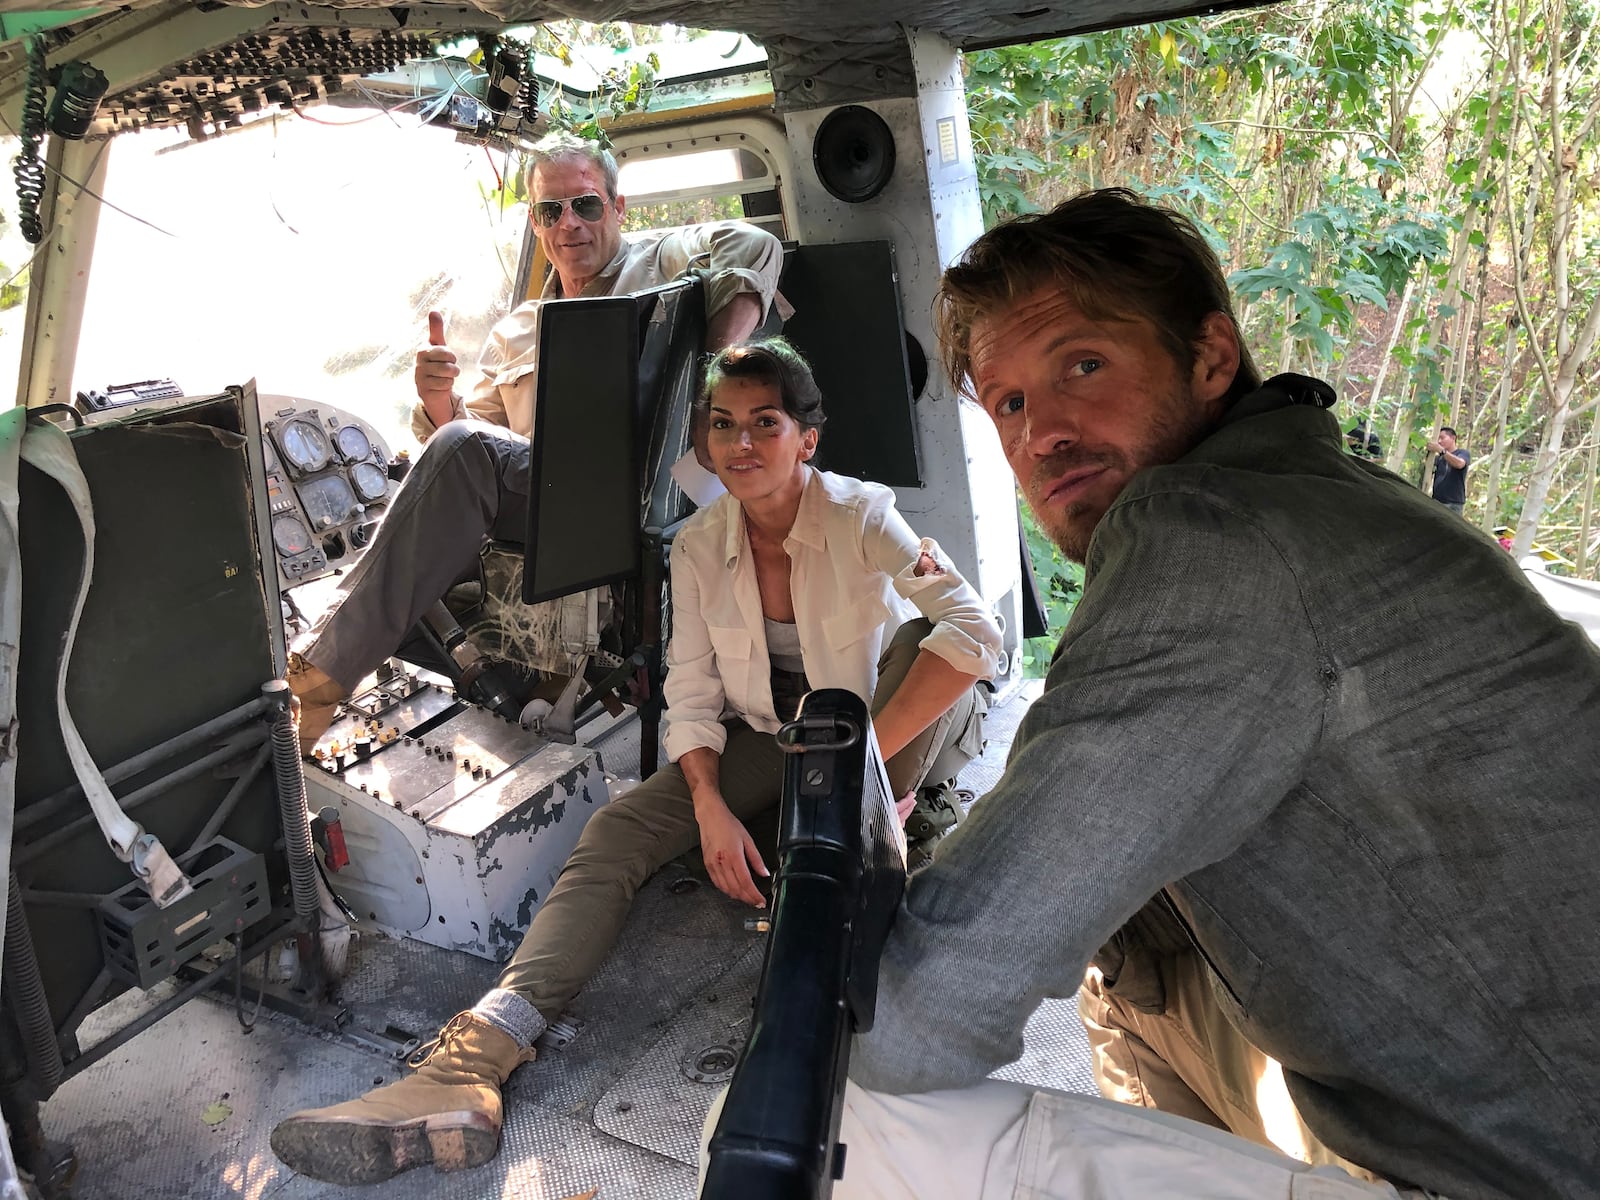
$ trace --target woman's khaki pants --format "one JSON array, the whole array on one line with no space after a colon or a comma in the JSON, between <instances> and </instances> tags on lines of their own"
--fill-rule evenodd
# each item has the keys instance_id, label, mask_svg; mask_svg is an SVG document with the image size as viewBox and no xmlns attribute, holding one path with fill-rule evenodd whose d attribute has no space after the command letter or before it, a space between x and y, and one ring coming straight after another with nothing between
<instances>
[{"instance_id":1,"label":"woman's khaki pants","mask_svg":"<svg viewBox=\"0 0 1600 1200\"><path fill-rule=\"evenodd\" d=\"M519 948L504 969L496 986L522 994L551 1022L594 974L618 937L639 887L659 868L699 844L690 790L680 768L673 763L592 815L559 878L535 916ZM982 749L978 713L981 702L973 691L885 764L895 797L923 784L950 778ZM726 723L728 736L719 767L721 794L735 816L745 823L775 808L781 797L784 757L774 738L735 720ZM932 626L924 619L904 624L881 656L873 712L879 712L908 672Z\"/></svg>"}]
</instances>

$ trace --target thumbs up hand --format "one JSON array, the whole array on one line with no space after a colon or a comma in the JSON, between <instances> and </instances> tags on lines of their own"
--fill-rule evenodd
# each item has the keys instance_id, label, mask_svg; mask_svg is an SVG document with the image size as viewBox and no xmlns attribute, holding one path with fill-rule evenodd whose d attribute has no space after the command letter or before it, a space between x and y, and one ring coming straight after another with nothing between
<instances>
[{"instance_id":1,"label":"thumbs up hand","mask_svg":"<svg viewBox=\"0 0 1600 1200\"><path fill-rule=\"evenodd\" d=\"M453 418L455 406L453 397L455 382L460 373L455 353L446 344L444 315L436 310L428 313L428 346L416 352L414 381L418 396L435 426L441 426Z\"/></svg>"}]
</instances>

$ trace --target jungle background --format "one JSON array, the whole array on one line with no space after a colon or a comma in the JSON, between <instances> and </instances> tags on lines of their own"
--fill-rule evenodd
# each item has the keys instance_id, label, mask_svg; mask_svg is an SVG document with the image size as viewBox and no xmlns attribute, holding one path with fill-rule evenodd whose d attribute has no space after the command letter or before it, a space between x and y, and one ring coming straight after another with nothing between
<instances>
[{"instance_id":1,"label":"jungle background","mask_svg":"<svg viewBox=\"0 0 1600 1200\"><path fill-rule=\"evenodd\" d=\"M1042 209L1087 187L1124 186L1186 212L1206 231L1228 267L1245 333L1265 374L1293 369L1334 383L1344 429L1369 418L1387 467L1420 486L1432 476L1426 441L1445 423L1472 452L1466 517L1488 531L1504 531L1519 558L1538 543L1557 572L1595 579L1600 562L1600 519L1595 512L1600 406L1600 257L1596 250L1600 165L1594 149L1600 97L1595 5L1583 1L1337 2L1297 3L976 53L967 58L969 101L987 221ZM1056 626L1075 599L1081 576L1032 530L1029 537Z\"/></svg>"}]
</instances>

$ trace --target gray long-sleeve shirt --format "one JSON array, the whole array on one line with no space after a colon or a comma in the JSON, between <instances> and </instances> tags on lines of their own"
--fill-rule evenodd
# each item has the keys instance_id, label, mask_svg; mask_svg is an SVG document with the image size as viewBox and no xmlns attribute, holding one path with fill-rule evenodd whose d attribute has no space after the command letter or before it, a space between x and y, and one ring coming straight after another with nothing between
<instances>
[{"instance_id":1,"label":"gray long-sleeve shirt","mask_svg":"<svg viewBox=\"0 0 1600 1200\"><path fill-rule=\"evenodd\" d=\"M851 1075L866 1088L905 1093L969 1085L1020 1054L1023 1025L1042 999L1072 995L1093 952L1165 884L1225 987L1224 1006L1251 1041L1283 1062L1291 1094L1312 1131L1352 1162L1452 1197L1600 1195L1600 706L1600 656L1578 629L1557 619L1499 547L1381 468L1342 454L1333 416L1269 386L1235 406L1222 427L1177 463L1139 473L1100 523L1089 550L1085 593L1064 634L1043 695L1023 720L1004 778L910 887L883 957L876 1027L855 1044Z\"/></svg>"}]
</instances>

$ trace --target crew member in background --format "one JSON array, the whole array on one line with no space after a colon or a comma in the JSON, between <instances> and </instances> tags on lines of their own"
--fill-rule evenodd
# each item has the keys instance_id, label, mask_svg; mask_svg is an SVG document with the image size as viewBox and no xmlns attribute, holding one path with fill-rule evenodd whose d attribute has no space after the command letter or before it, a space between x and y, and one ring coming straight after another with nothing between
<instances>
[{"instance_id":1,"label":"crew member in background","mask_svg":"<svg viewBox=\"0 0 1600 1200\"><path fill-rule=\"evenodd\" d=\"M1345 438L1348 449L1353 455L1380 462L1382 458L1381 440L1376 430L1369 429L1365 420L1361 420L1346 433Z\"/></svg>"},{"instance_id":2,"label":"crew member in background","mask_svg":"<svg viewBox=\"0 0 1600 1200\"><path fill-rule=\"evenodd\" d=\"M1427 441L1427 450L1435 455L1432 492L1433 498L1458 515L1462 515L1466 498L1466 473L1471 460L1470 452L1458 445L1456 431L1448 426L1443 426L1437 438Z\"/></svg>"}]
</instances>

